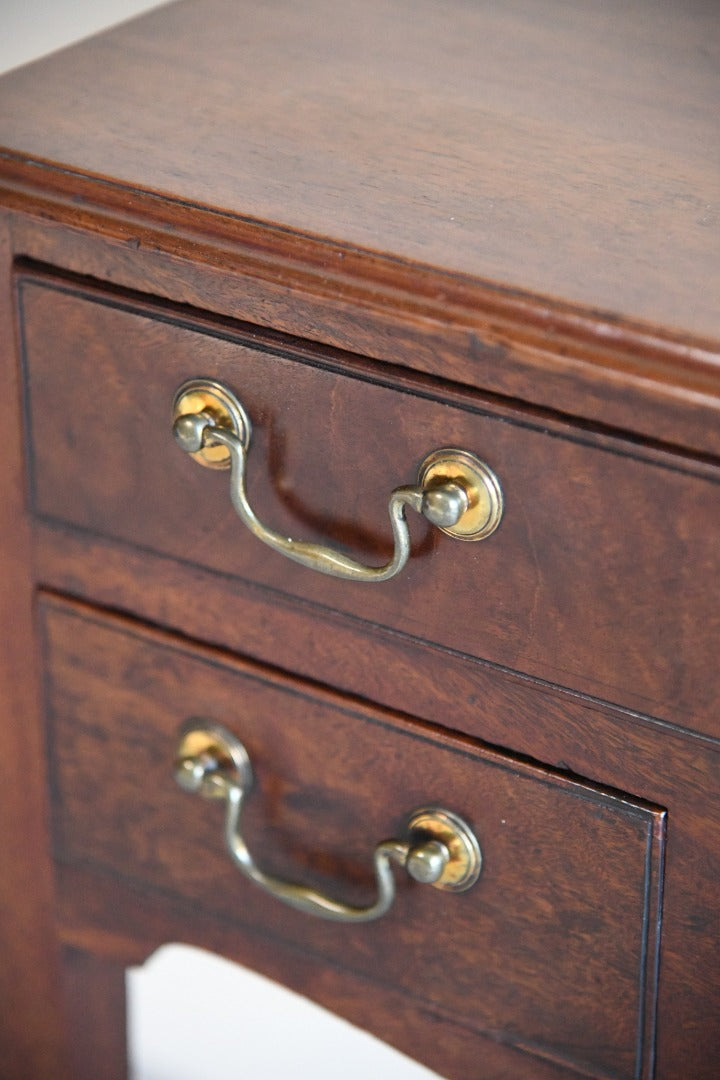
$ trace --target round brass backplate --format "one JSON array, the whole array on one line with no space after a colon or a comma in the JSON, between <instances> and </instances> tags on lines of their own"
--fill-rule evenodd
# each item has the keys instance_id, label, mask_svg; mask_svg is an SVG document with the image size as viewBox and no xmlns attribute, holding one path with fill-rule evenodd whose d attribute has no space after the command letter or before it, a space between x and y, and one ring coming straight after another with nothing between
<instances>
[{"instance_id":1,"label":"round brass backplate","mask_svg":"<svg viewBox=\"0 0 720 1080\"><path fill-rule=\"evenodd\" d=\"M215 762L215 774L209 773L198 792L206 798L225 798L225 788L214 782L214 775L221 774L248 790L252 784L252 769L248 755L243 744L222 726L202 718L192 718L183 724L180 734L180 739L176 752L176 761L181 762L186 759L200 759L207 756Z\"/></svg>"},{"instance_id":2,"label":"round brass backplate","mask_svg":"<svg viewBox=\"0 0 720 1080\"><path fill-rule=\"evenodd\" d=\"M207 379L192 379L182 384L176 393L173 408L173 423L180 416L205 412L211 415L215 424L233 431L247 447L251 431L250 420L241 404L229 390L217 382ZM226 446L212 443L211 438L206 446L189 456L207 468L225 469L230 467L230 452Z\"/></svg>"},{"instance_id":3,"label":"round brass backplate","mask_svg":"<svg viewBox=\"0 0 720 1080\"><path fill-rule=\"evenodd\" d=\"M432 886L447 891L460 892L469 889L478 879L482 866L482 853L476 837L466 822L456 814L442 808L427 808L416 810L411 816L407 825L412 843L433 838L443 843L450 853L450 858L440 879Z\"/></svg>"},{"instance_id":4,"label":"round brass backplate","mask_svg":"<svg viewBox=\"0 0 720 1080\"><path fill-rule=\"evenodd\" d=\"M497 528L503 515L503 495L499 481L492 469L470 452L451 448L435 450L422 463L419 473L419 484L424 488L451 482L457 483L465 489L470 504L456 524L442 529L447 534L460 540L473 541L489 537Z\"/></svg>"}]
</instances>

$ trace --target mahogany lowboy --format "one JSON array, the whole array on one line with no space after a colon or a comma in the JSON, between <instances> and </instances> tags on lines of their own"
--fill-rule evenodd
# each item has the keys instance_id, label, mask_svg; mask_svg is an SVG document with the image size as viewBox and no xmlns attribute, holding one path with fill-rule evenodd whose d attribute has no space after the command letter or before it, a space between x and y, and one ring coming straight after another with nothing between
<instances>
[{"instance_id":1,"label":"mahogany lowboy","mask_svg":"<svg viewBox=\"0 0 720 1080\"><path fill-rule=\"evenodd\" d=\"M188 941L255 968L371 1031L449 1078L712 1080L720 1059L720 751L718 645L720 630L719 8L694 0L667 10L648 2L492 4L414 0L258 4L186 0L0 80L0 328L5 432L0 480L0 862L0 1072L10 1080L116 1079L125 1073L124 972L167 941ZM180 384L203 376L234 392L253 421L246 491L257 517L284 536L331 547L373 566L392 554L387 502L393 488L413 484L428 452L453 446L482 458L504 493L500 527L479 543L461 543L409 510L410 561L382 585L342 581L293 564L249 534L232 508L228 472L203 469L173 441L173 399ZM479 881L458 895L419 884L397 869L395 903L379 921L347 927L294 911L242 878L223 845L223 808L182 792L173 777L179 728L191 716L222 724L246 744L257 776L244 819L245 839L267 872L361 906L373 898L372 851L418 806L445 806L469 822L483 853Z\"/></svg>"}]
</instances>

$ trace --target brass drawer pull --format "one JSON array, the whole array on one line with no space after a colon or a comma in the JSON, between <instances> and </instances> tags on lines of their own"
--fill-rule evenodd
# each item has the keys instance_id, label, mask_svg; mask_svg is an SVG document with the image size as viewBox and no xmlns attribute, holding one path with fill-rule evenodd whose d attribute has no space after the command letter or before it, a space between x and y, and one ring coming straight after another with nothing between
<instances>
[{"instance_id":1,"label":"brass drawer pull","mask_svg":"<svg viewBox=\"0 0 720 1080\"><path fill-rule=\"evenodd\" d=\"M356 581L381 582L393 577L405 566L410 554L410 538L404 509L409 506L449 535L465 540L480 540L495 531L502 517L503 499L498 479L488 466L468 451L446 449L436 450L427 456L420 467L418 485L398 487L390 493L388 509L394 540L394 551L390 560L381 567L368 566L331 548L291 539L262 524L249 504L245 488L247 458L251 437L251 423L242 405L224 385L208 380L189 380L175 393L173 433L180 447L204 466L231 469L230 486L232 503L242 521L258 539L295 562L328 575Z\"/></svg>"},{"instance_id":2,"label":"brass drawer pull","mask_svg":"<svg viewBox=\"0 0 720 1080\"><path fill-rule=\"evenodd\" d=\"M482 858L477 839L467 824L452 812L437 807L415 810L408 818L406 840L391 839L380 842L373 852L378 896L368 907L355 907L333 899L310 888L273 877L258 867L241 834L241 813L244 799L252 787L253 776L250 760L243 744L221 726L202 719L192 719L183 726L175 764L175 778L183 789L210 799L224 799L226 804L225 843L232 860L245 876L272 895L302 912L337 921L365 922L379 918L388 911L395 897L395 882L390 863L404 867L414 880L445 890L459 892L471 888L480 874Z\"/></svg>"}]
</instances>

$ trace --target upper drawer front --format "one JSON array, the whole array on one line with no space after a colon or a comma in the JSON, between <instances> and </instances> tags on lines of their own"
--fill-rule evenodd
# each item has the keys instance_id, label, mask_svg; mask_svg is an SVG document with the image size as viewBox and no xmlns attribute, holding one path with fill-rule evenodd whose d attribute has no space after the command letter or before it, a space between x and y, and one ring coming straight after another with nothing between
<instances>
[{"instance_id":1,"label":"upper drawer front","mask_svg":"<svg viewBox=\"0 0 720 1080\"><path fill-rule=\"evenodd\" d=\"M472 403L471 398L385 381L348 369L334 370L321 358L267 348L261 342L142 305L25 277L20 282L23 354L27 384L33 497L36 513L228 574L265 584L351 615L710 733L720 734L716 704L720 688L717 642L720 625L720 488L710 469L693 476L691 463L669 457L643 458L643 448L555 425L552 430ZM230 506L228 473L204 470L178 449L171 434L171 409L176 388L199 374L225 382L242 401L254 425L248 468L250 501L261 520L289 537L334 544L366 562L383 563L392 549L386 502L391 488L416 482L418 465L433 448L455 446L474 452L495 470L503 486L506 512L497 533L475 544L448 538L410 510L413 555L402 574L383 584L347 583L292 564L248 534ZM240 621L243 612L223 613Z\"/></svg>"},{"instance_id":2,"label":"upper drawer front","mask_svg":"<svg viewBox=\"0 0 720 1080\"><path fill-rule=\"evenodd\" d=\"M493 752L460 737L443 736L302 684L116 619L106 619L54 600L43 602L51 782L56 853L61 860L93 865L191 901L193 905L302 944L337 965L362 973L409 995L407 1009L431 1008L475 1030L600 1078L650 1076L663 814L637 800ZM371 853L378 841L401 834L405 816L419 806L443 806L465 818L476 832L484 857L481 877L469 891L455 895L414 883L397 870L398 896L385 917L353 928L295 912L243 879L223 850L223 806L185 793L173 782L173 760L183 719L206 716L229 729L246 745L256 774L242 829L249 848L264 871L312 886L346 903L368 904L374 893Z\"/></svg>"}]
</instances>

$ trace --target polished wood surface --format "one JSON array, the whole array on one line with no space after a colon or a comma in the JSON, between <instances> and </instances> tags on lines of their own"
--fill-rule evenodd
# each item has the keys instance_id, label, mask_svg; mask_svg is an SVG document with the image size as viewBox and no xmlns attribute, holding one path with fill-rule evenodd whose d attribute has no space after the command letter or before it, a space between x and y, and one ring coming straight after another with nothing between
<instances>
[{"instance_id":1,"label":"polished wood surface","mask_svg":"<svg viewBox=\"0 0 720 1080\"><path fill-rule=\"evenodd\" d=\"M169 940L185 942L230 958L288 986L377 1035L413 1058L421 1053L425 1063L442 1077L451 1074L461 1080L477 1080L479 1059L487 1076L500 1080L570 1080L578 1075L575 1071L528 1054L508 1044L481 1038L464 1023L427 1008L406 1009L404 995L391 987L345 969L335 968L297 943L282 942L264 932L258 933L238 921L220 918L170 895L154 892L110 874L62 864L58 868L58 909L61 922L60 933L69 946L108 962L106 973L111 972L113 963L141 965L152 952ZM108 1040L110 1051L98 1076L110 1080L122 1075L124 1054L112 1055L117 1043Z\"/></svg>"},{"instance_id":2,"label":"polished wood surface","mask_svg":"<svg viewBox=\"0 0 720 1080\"><path fill-rule=\"evenodd\" d=\"M97 950L66 944L62 951L62 976L66 1026L73 1034L70 1050L72 1080L117 1080L127 1074L127 1037L125 1028L126 1004L125 971L127 963ZM52 1076L58 1075L57 1065L49 1067L47 1074L36 1074Z\"/></svg>"},{"instance_id":3,"label":"polished wood surface","mask_svg":"<svg viewBox=\"0 0 720 1080\"><path fill-rule=\"evenodd\" d=\"M406 995L405 1010L429 1009L548 1060L619 1076L649 1076L652 1047L664 813L633 799L424 728L282 677L132 625L53 601L43 604L48 722L55 856L61 863L102 869L291 943ZM480 882L464 896L454 896L414 885L400 872L397 898L388 916L355 929L294 912L243 880L223 849L223 810L177 789L171 773L181 722L199 714L222 723L243 740L252 761L256 784L244 815L244 835L262 868L284 880L297 880L350 903L365 904L375 893L370 854L379 839L402 834L403 820L416 806L447 805L471 821L483 847L484 867Z\"/></svg>"},{"instance_id":4,"label":"polished wood surface","mask_svg":"<svg viewBox=\"0 0 720 1080\"><path fill-rule=\"evenodd\" d=\"M115 187L130 209L156 202L172 213L180 207L213 208L218 229L232 230L235 219L267 222L273 229L326 238L331 267L351 248L385 253L394 262L407 260L659 325L716 337L720 334L718 243L720 187L720 9L710 0L687 0L682 4L547 1L517 0L509 4L372 0L354 7L321 0L299 6L290 0L266 4L213 0L165 8L43 62L41 77L32 66L11 74L3 85L0 139L30 182L53 186L63 169L94 178L92 199L103 202L102 187Z\"/></svg>"},{"instance_id":5,"label":"polished wood surface","mask_svg":"<svg viewBox=\"0 0 720 1080\"><path fill-rule=\"evenodd\" d=\"M14 255L165 298L181 308L184 304L300 337L319 346L334 346L380 363L425 373L517 401L545 415L559 412L593 424L630 430L644 438L701 453L720 454L717 339L700 339L689 331L673 332L497 288L475 279L350 251L330 263L324 247L292 233L279 233L258 223L235 222L228 233L218 229L218 216L174 205L164 217L155 201L146 206L69 173L37 173L34 186L19 174L13 159L3 159L0 188Z\"/></svg>"},{"instance_id":6,"label":"polished wood surface","mask_svg":"<svg viewBox=\"0 0 720 1080\"><path fill-rule=\"evenodd\" d=\"M381 626L636 709L720 739L716 704L720 690L716 653L720 607L705 582L720 577L720 470L558 423L551 424L465 394L359 370L341 356L308 354L300 342L264 342L257 331L205 326L198 320L70 283L22 276L18 284L34 511L40 516L277 590ZM241 525L230 503L228 473L207 472L182 453L169 435L176 387L199 373L228 383L248 410L254 428L248 468L249 498L260 519L289 537L338 547L366 563L379 566L392 552L386 501L392 488L416 481L421 460L433 449L454 445L476 453L497 472L507 505L498 532L483 542L463 543L444 536L411 511L408 515L415 545L410 564L383 588L340 581L302 569L261 544ZM646 648L650 626L655 647Z\"/></svg>"},{"instance_id":7,"label":"polished wood surface","mask_svg":"<svg viewBox=\"0 0 720 1080\"><path fill-rule=\"evenodd\" d=\"M0 464L0 622L3 628L0 660L0 972L0 1072L12 1078L64 1076L67 1051L65 1025L59 993L59 954L53 923L54 895L48 829L49 816L36 663L29 522L27 518L20 411L16 407L20 394L15 363L1 363L9 408L5 428L5 445ZM0 221L0 357L6 361L11 356L14 333L9 236Z\"/></svg>"},{"instance_id":8,"label":"polished wood surface","mask_svg":"<svg viewBox=\"0 0 720 1080\"><path fill-rule=\"evenodd\" d=\"M720 781L717 719L719 386L718 7L715 3L482 3L372 0L356 10L315 0L304 6L182 2L0 81L0 346L7 399L0 513L2 648L0 1039L3 1080L119 1076L125 1067L121 972L170 938L192 941L261 970L342 1013L449 1077L540 1080L581 1075L715 1080L720 1052L720 976L713 960L720 937ZM263 810L280 867L334 880L339 838L305 856L303 843L328 801L340 817L335 759L348 791L358 788L348 746L365 762L376 744L350 735L383 724L427 781L435 754L482 817L482 779L512 760L508 778L541 798L548 834L512 866L508 836L489 842L488 881L498 854L516 893L527 877L526 917L492 893L511 964L496 955L483 919L473 921L498 998L486 1000L480 960L470 981L450 925L439 928L462 974L408 1010L403 972L421 966L421 951L376 975L372 949L352 938L355 965L343 966L317 929L276 916L255 898L244 923L225 893L211 910L173 853L166 882L157 873L173 807L235 897L206 807L164 784L173 674L188 670L211 699L216 687L233 728L240 702L230 687L260 675L256 696L293 694L296 736L277 712L269 726L281 754ZM457 439L488 458L505 482L507 519L489 542L461 546L414 521L415 553L405 575L375 593L302 574L244 534L229 506L226 480L189 462L170 440L169 400L180 380L221 372L253 409L259 462L252 497L266 519L378 558L387 553L385 499L433 445ZM301 697L336 717L344 749L323 761L298 710ZM627 1009L642 883L648 883L646 941L660 940L659 979L650 961ZM33 596L42 589L53 626L74 627L52 643L53 683L32 635ZM126 740L131 730L156 779L149 831ZM104 739L122 764L116 801L86 800L74 783L113 785ZM571 993L582 957L601 982L618 975L598 1006L597 1046L590 983ZM553 923L554 881L566 937L545 954L531 935ZM537 969L550 953L547 978L572 1023L565 1036ZM577 819L560 811L574 788L600 793ZM604 903L590 837L607 858L611 904ZM637 820L649 822L649 862L639 869ZM430 910L436 897L408 887L401 897ZM524 835L541 829L528 796ZM533 973L523 969L521 942L532 940ZM659 862L662 812L668 813L663 867ZM596 944L598 927L609 930L607 957ZM138 729L144 707L163 723ZM402 812L394 780L383 794ZM264 755L258 712L253 751ZM309 768L312 798L296 786ZM503 799L490 783L495 817ZM164 678L167 703L152 696Z\"/></svg>"},{"instance_id":9,"label":"polished wood surface","mask_svg":"<svg viewBox=\"0 0 720 1080\"><path fill-rule=\"evenodd\" d=\"M664 903L658 1034L659 1076L684 1080L690 1067L694 1076L713 1080L718 1052L718 971L705 957L714 954L720 926L717 898L717 852L720 848L720 777L717 741L688 735L652 717L606 704L529 677L426 646L419 650L409 639L355 622L256 587L132 549L54 527L44 527L40 536L38 573L61 590L122 610L138 612L148 622L174 626L187 636L218 642L275 667L301 672L313 681L343 687L358 703L381 702L413 723L420 717L436 727L451 728L559 768L638 795L669 810L669 829L664 874ZM72 915L73 939L83 941L80 914ZM431 1048L417 1040L413 1053L425 1055ZM115 926L96 910L96 926ZM235 617L218 620L218 612L236 612ZM202 597L202 603L189 604L187 597ZM385 1025L379 1014L370 1026ZM448 1061L440 1073L454 1073Z\"/></svg>"}]
</instances>

